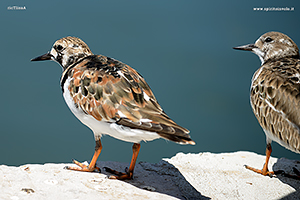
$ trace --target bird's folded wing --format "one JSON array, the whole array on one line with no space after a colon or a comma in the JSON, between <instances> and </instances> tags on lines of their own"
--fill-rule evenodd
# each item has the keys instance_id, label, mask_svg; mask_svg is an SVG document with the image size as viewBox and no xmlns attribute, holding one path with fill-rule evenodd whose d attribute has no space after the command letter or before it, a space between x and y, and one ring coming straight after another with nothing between
<instances>
[{"instance_id":1,"label":"bird's folded wing","mask_svg":"<svg viewBox=\"0 0 300 200\"><path fill-rule=\"evenodd\" d=\"M259 75L252 85L251 90L251 105L256 116L263 129L267 131L284 143L283 145L288 147L297 152L300 151L300 138L299 134L300 122L300 64L298 63L289 61L289 59L283 59L276 62L272 62L272 66L267 63L264 65Z\"/></svg>"},{"instance_id":2,"label":"bird's folded wing","mask_svg":"<svg viewBox=\"0 0 300 200\"><path fill-rule=\"evenodd\" d=\"M144 130L156 132L163 137L176 142L180 142L191 141L188 130L178 125L165 114L155 98L150 88L141 75L129 66L118 61L104 56L98 56L94 55L86 58L77 63L71 68L67 72L72 78L70 82L69 89L71 95L76 106L80 107L84 112L91 115L96 119L100 121L115 122L121 125Z\"/></svg>"}]
</instances>

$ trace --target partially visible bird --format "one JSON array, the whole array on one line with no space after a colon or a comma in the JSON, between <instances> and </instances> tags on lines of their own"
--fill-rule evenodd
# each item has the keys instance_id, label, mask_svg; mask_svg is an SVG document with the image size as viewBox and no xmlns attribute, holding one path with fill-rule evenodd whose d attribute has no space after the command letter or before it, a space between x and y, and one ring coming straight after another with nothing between
<instances>
[{"instance_id":1,"label":"partially visible bird","mask_svg":"<svg viewBox=\"0 0 300 200\"><path fill-rule=\"evenodd\" d=\"M66 169L91 172L95 170L101 170L95 165L102 148L101 136L106 134L121 140L134 143L132 148L133 154L129 169L124 173L107 168L106 171L116 174L110 178L123 179L130 179L132 178L135 165L140 148L140 141L150 141L158 138L162 138L182 144L190 144L194 145L195 143L190 137L188 130L178 125L166 115L154 96L150 88L142 76L135 70L129 66L117 60L101 55L94 55L86 44L81 39L74 37L66 37L56 41L53 46L50 52L31 60L32 61L54 60L63 68L63 71L60 83L64 98L70 109L76 117L93 131L96 143L95 152L90 164L87 166L75 160L73 162L80 167L66 167Z\"/></svg>"},{"instance_id":2,"label":"partially visible bird","mask_svg":"<svg viewBox=\"0 0 300 200\"><path fill-rule=\"evenodd\" d=\"M261 61L261 67L253 74L250 95L250 100L253 111L259 123L265 132L267 145L266 150L266 160L262 170L255 169L247 165L246 168L263 175L273 176L274 172L268 170L268 163L272 151L271 142L275 141L293 152L300 153L300 69L299 50L296 44L285 34L277 32L269 32L262 35L255 43L233 48L239 50L251 51L257 55L258 55Z\"/></svg>"}]
</instances>

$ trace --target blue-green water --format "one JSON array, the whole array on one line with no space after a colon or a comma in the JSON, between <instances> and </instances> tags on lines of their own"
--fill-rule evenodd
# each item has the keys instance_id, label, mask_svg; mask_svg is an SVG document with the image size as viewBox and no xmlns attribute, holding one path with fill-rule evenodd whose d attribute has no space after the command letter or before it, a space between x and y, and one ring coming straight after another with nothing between
<instances>
[{"instance_id":1,"label":"blue-green water","mask_svg":"<svg viewBox=\"0 0 300 200\"><path fill-rule=\"evenodd\" d=\"M300 3L296 1L186 1L182 0L124 1L51 1L11 1L5 0L0 3L1 46L0 50L1 60L0 87L1 91L0 106L1 104L0 164L17 165L26 163L71 162L72 157L80 161L88 160L92 157L94 149L94 140L92 132L74 117L64 102L59 85L61 70L60 66L53 62L30 62L31 58L47 52L55 40L69 35L80 37L89 45L93 53L106 55L125 62L142 74L150 85L159 102L169 116L179 124L189 129L196 146L182 146L162 139L142 144L139 161L157 162L164 157L170 157L179 152L228 152L245 150L265 154L265 136L252 112L249 101L249 88L252 75L260 65L258 57L248 52L234 51L232 47L253 42L263 33L273 30L286 33L300 46L300 28L299 24L300 14ZM98 159L129 162L131 157L131 144L104 135L102 142L104 150ZM299 155L285 149L274 142L272 156L299 159ZM295 11L253 11L254 7L294 7ZM26 10L9 10L10 6L25 6Z\"/></svg>"}]
</instances>

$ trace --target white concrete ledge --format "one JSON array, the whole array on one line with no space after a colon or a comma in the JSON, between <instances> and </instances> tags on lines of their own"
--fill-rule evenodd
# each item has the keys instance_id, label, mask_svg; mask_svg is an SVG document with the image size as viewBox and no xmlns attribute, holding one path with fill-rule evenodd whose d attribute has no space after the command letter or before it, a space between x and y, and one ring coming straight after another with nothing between
<instances>
[{"instance_id":1,"label":"white concrete ledge","mask_svg":"<svg viewBox=\"0 0 300 200\"><path fill-rule=\"evenodd\" d=\"M245 169L242 165L246 164L261 169L266 156L248 152L237 152L233 153L226 153L216 154L210 153L188 154L180 153L170 159L164 159L158 163L154 164L143 162L137 163L133 180L126 181L112 180L106 178L110 174L102 170L102 174L70 171L63 169L66 165L70 166L74 164L47 164L42 165L34 164L30 164L16 167L0 165L0 199L56 199L126 199L130 200L151 199L253 199L279 199L283 198L292 199L300 199L300 181L278 175L277 178L265 177ZM295 161L282 158L281 159L271 158L269 167L274 170L282 169L288 173L293 173L292 168L294 167L300 170L299 161ZM99 162L96 164L101 168L107 166L122 172L129 163L106 162Z\"/></svg>"}]
</instances>

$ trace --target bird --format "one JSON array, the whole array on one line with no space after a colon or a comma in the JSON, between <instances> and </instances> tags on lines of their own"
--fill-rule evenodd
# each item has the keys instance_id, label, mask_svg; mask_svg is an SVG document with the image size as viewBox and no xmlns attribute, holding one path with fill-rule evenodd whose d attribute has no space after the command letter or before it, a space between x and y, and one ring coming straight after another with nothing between
<instances>
[{"instance_id":1,"label":"bird","mask_svg":"<svg viewBox=\"0 0 300 200\"><path fill-rule=\"evenodd\" d=\"M261 170L245 165L246 168L260 174L271 177L276 175L281 170L275 171L268 171L268 164L272 151L271 143L274 141L286 148L296 153L300 153L300 65L299 50L297 46L291 38L284 34L279 32L272 31L264 34L259 37L254 44L249 44L233 48L239 50L250 51L256 54L260 58L261 64L260 68L254 73L251 81L250 96L250 101L253 112L256 117L266 136L266 159L262 169Z\"/></svg>"},{"instance_id":2,"label":"bird","mask_svg":"<svg viewBox=\"0 0 300 200\"><path fill-rule=\"evenodd\" d=\"M188 144L195 145L189 134L189 130L180 126L171 119L163 110L159 104L149 86L142 75L128 65L115 59L102 55L97 55L93 54L87 44L78 37L69 36L60 39L55 42L49 52L30 60L32 61L40 61L51 60L57 62L62 68L62 74L60 84L65 102L76 117L85 125L90 128L93 132L96 144L94 154L90 163L86 165L74 160L73 161L78 167L65 166L66 169L71 170L89 172L101 172L100 168L95 165L102 149L101 139L102 135L108 135L120 140L133 143L132 149L133 153L130 165L123 173L106 167L103 169L113 174L108 178L124 180L133 178L133 173L140 148L140 141L151 141L155 139L162 138L181 144Z\"/></svg>"}]
</instances>

